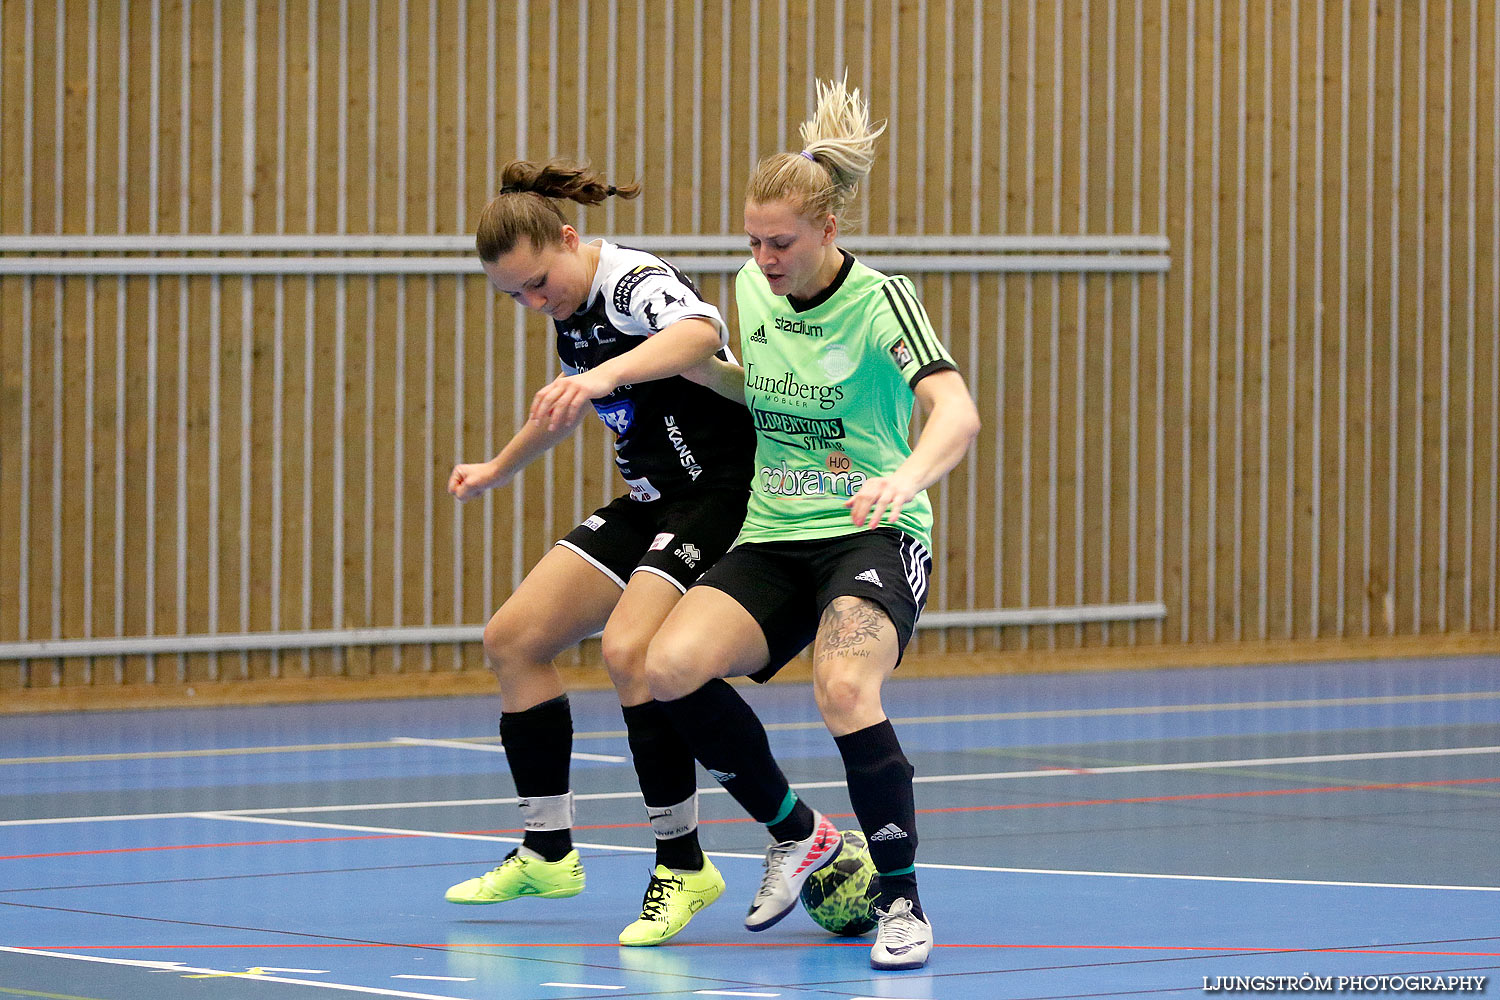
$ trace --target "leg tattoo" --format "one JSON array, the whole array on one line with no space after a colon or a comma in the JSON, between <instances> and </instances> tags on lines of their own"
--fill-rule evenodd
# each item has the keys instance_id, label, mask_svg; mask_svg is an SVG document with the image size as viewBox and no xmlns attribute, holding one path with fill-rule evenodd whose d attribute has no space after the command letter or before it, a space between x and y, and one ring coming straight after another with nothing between
<instances>
[{"instance_id":1,"label":"leg tattoo","mask_svg":"<svg viewBox=\"0 0 1500 1000\"><path fill-rule=\"evenodd\" d=\"M883 629L889 625L889 619L878 606L866 600L834 600L824 611L819 628L815 655L818 659L837 654L864 656L870 655L869 650L862 648L880 636Z\"/></svg>"}]
</instances>

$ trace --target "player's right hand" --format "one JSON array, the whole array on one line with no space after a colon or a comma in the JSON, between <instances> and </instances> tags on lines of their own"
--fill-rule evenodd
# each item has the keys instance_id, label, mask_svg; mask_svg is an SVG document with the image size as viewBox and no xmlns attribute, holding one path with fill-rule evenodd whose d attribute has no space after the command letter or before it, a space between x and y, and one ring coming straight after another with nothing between
<instances>
[{"instance_id":1,"label":"player's right hand","mask_svg":"<svg viewBox=\"0 0 1500 1000\"><path fill-rule=\"evenodd\" d=\"M448 480L448 491L462 503L481 495L487 490L501 484L498 469L490 462L456 464Z\"/></svg>"}]
</instances>

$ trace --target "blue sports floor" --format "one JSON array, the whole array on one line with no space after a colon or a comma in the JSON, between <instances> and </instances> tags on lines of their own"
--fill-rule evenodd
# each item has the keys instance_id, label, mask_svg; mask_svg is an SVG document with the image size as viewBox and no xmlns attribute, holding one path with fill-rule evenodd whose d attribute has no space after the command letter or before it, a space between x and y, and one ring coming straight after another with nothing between
<instances>
[{"instance_id":1,"label":"blue sports floor","mask_svg":"<svg viewBox=\"0 0 1500 1000\"><path fill-rule=\"evenodd\" d=\"M562 1000L585 997L942 998L1209 996L1238 977L1485 977L1490 996L1500 973L1500 658L1449 659L890 682L886 704L918 775L920 885L939 943L926 970L875 974L868 967L868 939L832 939L799 911L765 934L748 935L739 922L757 883L767 835L703 776L703 841L730 884L726 895L664 948L620 949L614 936L639 911L651 843L612 692L574 693L576 817L589 888L573 899L458 908L443 901L445 887L494 866L518 839L513 790L495 736L498 698L0 717L0 997L307 1000L366 997ZM803 685L750 689L789 777L809 802L853 827L838 756ZM1388 991L1415 993L1409 978Z\"/></svg>"}]
</instances>

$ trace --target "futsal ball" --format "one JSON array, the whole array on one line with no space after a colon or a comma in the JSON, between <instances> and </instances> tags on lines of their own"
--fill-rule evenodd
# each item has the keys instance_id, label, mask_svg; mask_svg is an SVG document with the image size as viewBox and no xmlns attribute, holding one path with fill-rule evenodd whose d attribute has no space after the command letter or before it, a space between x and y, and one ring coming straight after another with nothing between
<instances>
[{"instance_id":1,"label":"futsal ball","mask_svg":"<svg viewBox=\"0 0 1500 1000\"><path fill-rule=\"evenodd\" d=\"M805 909L815 922L832 933L844 936L857 936L867 933L876 926L871 892L877 871L863 834L859 830L841 831L843 841L839 855L834 861L809 877L801 891L801 899Z\"/></svg>"}]
</instances>

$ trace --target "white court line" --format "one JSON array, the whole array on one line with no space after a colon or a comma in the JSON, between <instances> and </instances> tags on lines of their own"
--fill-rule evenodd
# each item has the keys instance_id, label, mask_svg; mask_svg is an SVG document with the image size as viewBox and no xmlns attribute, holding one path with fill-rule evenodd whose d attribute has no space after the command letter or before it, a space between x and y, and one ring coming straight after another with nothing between
<instances>
[{"instance_id":1,"label":"white court line","mask_svg":"<svg viewBox=\"0 0 1500 1000\"><path fill-rule=\"evenodd\" d=\"M402 737L392 737L391 742L395 744L426 746L505 753L503 745L479 743L466 741ZM625 763L630 761L628 757L617 755L593 754L581 752L574 752L570 754L573 759L615 763Z\"/></svg>"},{"instance_id":2,"label":"white court line","mask_svg":"<svg viewBox=\"0 0 1500 1000\"><path fill-rule=\"evenodd\" d=\"M452 997L327 982L186 966L178 963L138 961L0 946L0 952L5 952L36 957L44 957L111 965L129 966L188 974L231 977L238 979L306 986L412 1000L456 1000Z\"/></svg>"},{"instance_id":3,"label":"white court line","mask_svg":"<svg viewBox=\"0 0 1500 1000\"><path fill-rule=\"evenodd\" d=\"M417 838L468 840L512 844L520 844L523 838L494 835L470 834L346 824L326 823L224 813L200 812L191 815L195 818L362 833L368 833ZM613 852L654 853L656 847L583 842L574 840L574 847ZM762 860L763 854L715 852L714 857Z\"/></svg>"},{"instance_id":4,"label":"white court line","mask_svg":"<svg viewBox=\"0 0 1500 1000\"><path fill-rule=\"evenodd\" d=\"M1280 710L1460 702L1500 699L1500 690L1419 695L1377 696L1330 699L1312 699L1108 707L1093 709L1061 709L891 718L896 726L977 722L1035 721L1086 718ZM386 749L401 745L395 740L357 742L193 749L0 758L0 766L61 763L84 763L262 754ZM768 731L820 730L826 727L821 720L765 724ZM574 740L624 738L628 734L623 730L575 732ZM483 744L497 742L499 737L476 737L450 741L468 749L483 748Z\"/></svg>"},{"instance_id":5,"label":"white court line","mask_svg":"<svg viewBox=\"0 0 1500 1000\"><path fill-rule=\"evenodd\" d=\"M932 863L918 863L916 867L924 869L993 873L1174 880L1266 884L1459 891L1500 892L1500 887L1459 885L1367 882L1155 873L1036 869ZM467 839L519 843L519 838L461 834L393 828L371 827L233 815L204 813L201 818L363 832L371 832L440 839ZM576 842L574 846L585 849L615 852L645 853L654 851L654 847ZM761 861L763 855L736 852L704 851L709 857Z\"/></svg>"},{"instance_id":6,"label":"white court line","mask_svg":"<svg viewBox=\"0 0 1500 1000\"><path fill-rule=\"evenodd\" d=\"M455 977L424 975L404 974L399 974L390 977L396 979L403 979L437 981L446 982L471 982L475 981L475 977Z\"/></svg>"},{"instance_id":7,"label":"white court line","mask_svg":"<svg viewBox=\"0 0 1500 1000\"><path fill-rule=\"evenodd\" d=\"M921 776L913 780L918 783L941 783L1048 778L1277 766L1289 764L1345 762L1498 754L1500 745L1343 754L1336 754L1111 766L1092 768L1049 768L1036 770ZM203 810L162 813L62 817L13 820L0 820L0 827L180 818L269 816L273 815L456 807L486 805L515 804L520 799L511 797L464 800L439 800L227 810ZM639 798L639 791L575 794L575 801ZM790 786L801 791L845 787L845 781L796 782ZM725 794L721 787L698 788L698 795Z\"/></svg>"},{"instance_id":8,"label":"white court line","mask_svg":"<svg viewBox=\"0 0 1500 1000\"><path fill-rule=\"evenodd\" d=\"M1500 753L1499 746L1415 750L1297 756L1232 760L1110 766L1093 768L1074 768L1033 771L994 772L957 776L914 777L915 782L935 782L989 780L1055 776L1062 774L1095 775L1177 771L1245 767L1275 766L1302 763L1324 763L1492 754Z\"/></svg>"},{"instance_id":9,"label":"white court line","mask_svg":"<svg viewBox=\"0 0 1500 1000\"><path fill-rule=\"evenodd\" d=\"M615 990L625 989L623 985L609 985L555 982L544 982L538 985L542 986L573 988Z\"/></svg>"}]
</instances>

